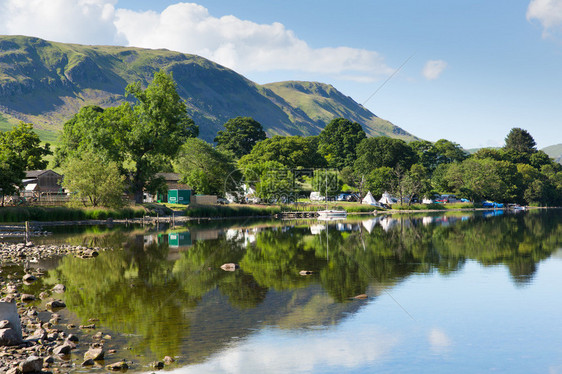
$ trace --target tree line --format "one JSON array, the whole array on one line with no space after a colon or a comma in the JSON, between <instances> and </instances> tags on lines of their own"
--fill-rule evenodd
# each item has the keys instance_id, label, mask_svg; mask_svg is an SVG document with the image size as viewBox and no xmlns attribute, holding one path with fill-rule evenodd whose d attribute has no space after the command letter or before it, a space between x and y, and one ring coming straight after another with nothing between
<instances>
[{"instance_id":1,"label":"tree line","mask_svg":"<svg viewBox=\"0 0 562 374\"><path fill-rule=\"evenodd\" d=\"M239 117L228 120L211 145L198 137L198 127L188 115L186 103L180 98L171 74L160 71L144 90L139 83L128 85L126 89L127 101L116 107L85 106L65 123L54 153L54 166L62 168L64 176L63 186L81 201L88 200L91 205L115 206L121 204L123 191L127 188L137 203L142 202L144 192L155 194L166 190L165 180L156 174L160 172L177 172L197 193L223 196L227 193L241 193L242 182L255 189L256 196L267 201L278 201L280 196L301 196L311 189L332 195L342 192L354 192L363 197L369 191L378 198L386 190L407 201L439 193L452 193L475 202L486 199L524 204L562 205L562 167L537 148L533 137L524 129L514 128L507 134L503 148L484 148L471 155L459 145L444 138L435 142L420 140L409 142L384 136L368 138L361 125L343 118L334 119L316 136L273 136L268 139L261 124L250 117ZM49 145L42 146L31 125L23 123L8 132L0 134L0 186L3 194L15 193L26 170L41 169L47 165L41 158L51 153Z\"/></svg>"}]
</instances>

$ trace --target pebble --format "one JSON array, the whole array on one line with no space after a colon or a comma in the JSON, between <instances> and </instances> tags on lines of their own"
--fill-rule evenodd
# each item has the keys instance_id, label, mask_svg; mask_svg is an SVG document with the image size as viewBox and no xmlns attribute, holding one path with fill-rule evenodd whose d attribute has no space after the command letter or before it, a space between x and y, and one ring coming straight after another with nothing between
<instances>
[{"instance_id":1,"label":"pebble","mask_svg":"<svg viewBox=\"0 0 562 374\"><path fill-rule=\"evenodd\" d=\"M20 293L19 287L23 285L38 284L37 279L47 273L43 270L37 269L23 273L8 271L4 267L0 272L0 301L17 303L23 337L19 336L18 340L11 336L11 327L8 321L0 321L0 330L5 341L0 343L0 373L21 374L25 373L46 372L57 374L64 374L76 369L77 363L60 359L71 354L75 349L79 352L87 349L88 341L92 342L91 336L82 333L78 330L75 334L71 334L57 328L61 320L60 316L52 311L67 307L63 301L51 298L54 293L63 294L67 287L63 284L57 284L50 289L42 289L28 293ZM90 248L85 246L63 245L36 245L32 242L22 243L10 243L0 242L0 263L4 266L17 265L24 266L29 262L34 262L54 256L74 255L79 257L90 258L96 257L104 248ZM124 370L128 365L124 362L116 362L107 370ZM46 316L47 311L36 305L39 299L49 301L46 305L47 309L52 314ZM64 329L75 329L77 325L65 324ZM110 335L104 334L103 339L111 339ZM93 324L81 328L96 328ZM2 345L2 343L8 343L16 345ZM115 354L115 349L107 351Z\"/></svg>"}]
</instances>

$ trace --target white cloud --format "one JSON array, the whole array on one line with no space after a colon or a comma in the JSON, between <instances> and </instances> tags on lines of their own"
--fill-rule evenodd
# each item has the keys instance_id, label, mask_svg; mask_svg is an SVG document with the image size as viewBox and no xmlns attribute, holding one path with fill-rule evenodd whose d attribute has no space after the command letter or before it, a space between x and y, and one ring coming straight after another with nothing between
<instances>
[{"instance_id":1,"label":"white cloud","mask_svg":"<svg viewBox=\"0 0 562 374\"><path fill-rule=\"evenodd\" d=\"M526 16L529 21L535 19L539 21L543 27L543 37L548 36L551 30L562 26L562 0L532 0L528 7Z\"/></svg>"},{"instance_id":2,"label":"white cloud","mask_svg":"<svg viewBox=\"0 0 562 374\"><path fill-rule=\"evenodd\" d=\"M442 73L447 66L447 62L446 62L442 60L430 60L428 61L427 61L423 69L422 73L425 78L429 80L434 80L438 78Z\"/></svg>"},{"instance_id":3,"label":"white cloud","mask_svg":"<svg viewBox=\"0 0 562 374\"><path fill-rule=\"evenodd\" d=\"M0 0L0 34L18 34L38 37L54 41L73 43L94 44L112 44L120 41L114 38L118 34L114 24L116 0Z\"/></svg>"},{"instance_id":4,"label":"white cloud","mask_svg":"<svg viewBox=\"0 0 562 374\"><path fill-rule=\"evenodd\" d=\"M357 81L372 81L391 74L394 70L386 65L382 56L374 51L341 46L320 48L313 48L280 23L260 24L233 16L215 17L203 6L193 3L179 3L169 6L161 12L150 11L144 12L117 8L117 0L0 0L0 34L20 34L39 37L54 41L88 44L116 44L148 48L165 48L185 53L197 54L243 73L285 70L330 74L339 78L344 77Z\"/></svg>"},{"instance_id":5,"label":"white cloud","mask_svg":"<svg viewBox=\"0 0 562 374\"><path fill-rule=\"evenodd\" d=\"M233 344L219 353L212 356L204 363L187 366L170 372L174 374L199 373L224 373L271 372L273 367L273 372L312 372L338 368L343 372L350 372L363 368L367 365L372 366L379 362L384 362L386 357L400 344L400 338L385 332L374 330L370 330L351 336L337 332L324 334L309 333L305 335L299 334L275 334L271 338L260 334L249 338L237 345Z\"/></svg>"},{"instance_id":6,"label":"white cloud","mask_svg":"<svg viewBox=\"0 0 562 374\"><path fill-rule=\"evenodd\" d=\"M435 352L440 353L447 350L451 347L452 343L450 339L445 332L437 328L432 328L429 333L428 338L431 348Z\"/></svg>"},{"instance_id":7,"label":"white cloud","mask_svg":"<svg viewBox=\"0 0 562 374\"><path fill-rule=\"evenodd\" d=\"M214 17L203 6L192 3L179 3L166 8L162 13L150 12L141 13L129 10L118 10L116 25L122 36L127 39L130 45L149 48L165 48L178 51L197 54L239 71L299 70L307 72L350 75L356 79L390 74L393 70L385 65L383 58L377 52L345 47L331 47L314 49L280 23L260 24L230 16Z\"/></svg>"}]
</instances>

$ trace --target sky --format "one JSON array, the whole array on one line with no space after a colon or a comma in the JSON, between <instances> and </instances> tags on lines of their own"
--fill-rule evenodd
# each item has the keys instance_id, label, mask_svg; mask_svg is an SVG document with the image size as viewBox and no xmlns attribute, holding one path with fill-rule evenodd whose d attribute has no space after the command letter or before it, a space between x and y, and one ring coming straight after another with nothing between
<instances>
[{"instance_id":1,"label":"sky","mask_svg":"<svg viewBox=\"0 0 562 374\"><path fill-rule=\"evenodd\" d=\"M290 80L316 81L330 84L380 117L423 139L434 141L445 138L468 148L502 146L509 130L515 127L526 129L534 138L539 148L562 143L562 0L351 0L347 1L323 0L202 0L192 3L169 0L0 0L0 34L34 36L53 41L95 45L120 45L150 48L163 48L202 56L230 68L260 84Z\"/></svg>"}]
</instances>

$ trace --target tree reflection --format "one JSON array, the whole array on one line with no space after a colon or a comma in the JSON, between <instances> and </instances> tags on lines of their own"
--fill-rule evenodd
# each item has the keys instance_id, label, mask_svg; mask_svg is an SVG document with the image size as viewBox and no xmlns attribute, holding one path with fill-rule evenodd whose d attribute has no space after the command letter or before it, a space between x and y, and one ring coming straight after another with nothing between
<instances>
[{"instance_id":1,"label":"tree reflection","mask_svg":"<svg viewBox=\"0 0 562 374\"><path fill-rule=\"evenodd\" d=\"M84 321L94 317L110 329L141 337L130 341L136 353L151 352L156 357L179 355L186 346L191 348L190 356L202 358L228 342L228 336L243 336L262 323L287 327L312 326L333 323L360 306L350 298L367 292L372 286L389 288L413 274L436 272L445 275L458 271L470 259L485 265L505 264L517 285L524 285L532 280L538 262L549 257L562 244L562 220L559 210L488 218L478 214L469 217L455 216L373 218L369 225L361 222L347 224L343 229L337 225L323 225L312 230L307 224L294 225L280 224L268 228L261 225L252 228L230 229L232 235L220 235L218 239L194 241L190 246L180 249L179 257L171 259L170 248L165 240L154 240L146 244L144 236L134 233L88 233L79 240L114 246L123 250L109 251L90 261L67 256L50 275L51 282L62 280L67 286L65 300L69 308ZM222 271L219 266L229 262L239 264L240 268L233 272ZM313 273L304 277L298 273L307 269Z\"/></svg>"}]
</instances>

